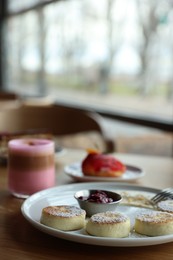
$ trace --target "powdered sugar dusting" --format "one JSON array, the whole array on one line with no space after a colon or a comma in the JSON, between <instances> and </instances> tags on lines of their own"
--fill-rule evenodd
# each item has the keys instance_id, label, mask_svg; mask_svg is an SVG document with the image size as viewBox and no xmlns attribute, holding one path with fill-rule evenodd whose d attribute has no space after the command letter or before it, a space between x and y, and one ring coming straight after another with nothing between
<instances>
[{"instance_id":1,"label":"powdered sugar dusting","mask_svg":"<svg viewBox=\"0 0 173 260\"><path fill-rule=\"evenodd\" d=\"M165 211L171 213L173 213L173 200L164 200L166 201L162 201L157 204L159 210Z\"/></svg>"},{"instance_id":2,"label":"powdered sugar dusting","mask_svg":"<svg viewBox=\"0 0 173 260\"><path fill-rule=\"evenodd\" d=\"M158 212L154 212L150 211L152 212L142 213L138 214L136 217L137 220L144 222L153 223L157 224L158 223L164 223L172 221L173 223L173 214L165 212L157 211Z\"/></svg>"},{"instance_id":3,"label":"powdered sugar dusting","mask_svg":"<svg viewBox=\"0 0 173 260\"><path fill-rule=\"evenodd\" d=\"M104 224L119 223L124 222L128 220L128 219L129 218L124 215L120 213L110 212L109 211L104 213L99 213L92 216L91 219L92 222Z\"/></svg>"},{"instance_id":4,"label":"powdered sugar dusting","mask_svg":"<svg viewBox=\"0 0 173 260\"><path fill-rule=\"evenodd\" d=\"M69 218L77 216L84 215L86 214L85 211L79 208L74 206L62 205L60 206L51 206L44 208L44 211L48 214L59 217Z\"/></svg>"}]
</instances>

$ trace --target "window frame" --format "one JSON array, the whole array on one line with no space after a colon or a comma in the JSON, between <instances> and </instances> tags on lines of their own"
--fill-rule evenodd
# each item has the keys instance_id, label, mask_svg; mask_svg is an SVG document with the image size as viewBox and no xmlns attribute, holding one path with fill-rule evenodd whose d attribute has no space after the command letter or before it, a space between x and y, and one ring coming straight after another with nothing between
<instances>
[{"instance_id":1,"label":"window frame","mask_svg":"<svg viewBox=\"0 0 173 260\"><path fill-rule=\"evenodd\" d=\"M128 112L107 109L94 107L85 105L77 104L78 103L67 102L59 100L57 100L57 103L60 104L70 107L75 108L73 107L83 110L88 111L92 109L93 110L103 116L111 119L120 121L134 124L142 126L154 128L160 130L171 133L173 133L173 121L160 119L153 117L149 117L142 115L136 114L132 112L126 113ZM7 1L5 0L1 0L0 3L0 91L6 90L8 86L5 86L3 69L5 65L5 61L3 57L4 50L3 45L4 47L3 34L3 25L6 19L10 18L8 17L20 15L29 11L42 8L46 5L50 4L54 2L63 1L68 1L66 0L51 0L33 4L30 7L22 9L18 11L10 12L7 9Z\"/></svg>"}]
</instances>

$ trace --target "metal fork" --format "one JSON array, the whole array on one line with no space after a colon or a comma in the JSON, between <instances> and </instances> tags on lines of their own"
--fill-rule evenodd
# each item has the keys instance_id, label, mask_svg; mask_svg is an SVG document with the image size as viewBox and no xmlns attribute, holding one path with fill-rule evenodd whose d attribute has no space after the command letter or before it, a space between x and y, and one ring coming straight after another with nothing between
<instances>
[{"instance_id":1,"label":"metal fork","mask_svg":"<svg viewBox=\"0 0 173 260\"><path fill-rule=\"evenodd\" d=\"M169 187L171 188L168 188L164 189L159 192L153 197L152 196L151 201L155 204L163 200L169 199L173 199L173 188Z\"/></svg>"}]
</instances>

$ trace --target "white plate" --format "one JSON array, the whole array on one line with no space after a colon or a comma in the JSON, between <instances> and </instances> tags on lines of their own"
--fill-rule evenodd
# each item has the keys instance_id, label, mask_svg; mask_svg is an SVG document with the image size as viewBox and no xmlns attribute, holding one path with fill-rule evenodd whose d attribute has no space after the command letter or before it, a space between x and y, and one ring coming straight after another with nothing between
<instances>
[{"instance_id":1,"label":"white plate","mask_svg":"<svg viewBox=\"0 0 173 260\"><path fill-rule=\"evenodd\" d=\"M129 237L125 238L117 238L97 237L91 236L86 233L84 229L79 230L75 231L66 232L57 230L46 226L40 223L41 212L43 207L50 205L76 205L77 207L76 201L74 198L74 193L79 190L84 189L101 189L121 191L129 191L133 193L138 192L136 193L144 194L147 196L152 196L160 190L150 188L130 185L125 185L122 183L114 184L116 183L111 183L97 182L93 183L81 183L61 186L53 188L48 189L37 193L33 195L26 199L21 208L23 216L35 227L41 231L53 236L68 240L85 244L89 244L105 246L133 247L150 245L161 244L173 241L173 234L169 235L154 237L150 237L139 235L132 233ZM117 210L127 215L131 218L132 224L133 226L134 217L139 211L144 210L150 210L148 209L143 209L131 206L119 206Z\"/></svg>"},{"instance_id":2,"label":"white plate","mask_svg":"<svg viewBox=\"0 0 173 260\"><path fill-rule=\"evenodd\" d=\"M92 181L96 181L113 182L111 181L120 182L129 182L134 181L144 176L145 174L143 170L137 167L129 165L126 165L127 170L126 171L121 177L106 177L90 176L86 176L82 173L81 166L81 162L76 162L69 165L65 166L64 171L67 175L73 178L74 180L78 181L87 182Z\"/></svg>"}]
</instances>

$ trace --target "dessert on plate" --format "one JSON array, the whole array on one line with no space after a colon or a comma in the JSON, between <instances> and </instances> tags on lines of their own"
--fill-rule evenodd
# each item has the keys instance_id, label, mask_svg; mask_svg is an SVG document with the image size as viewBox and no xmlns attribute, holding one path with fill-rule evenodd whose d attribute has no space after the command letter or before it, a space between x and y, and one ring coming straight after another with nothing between
<instances>
[{"instance_id":1,"label":"dessert on plate","mask_svg":"<svg viewBox=\"0 0 173 260\"><path fill-rule=\"evenodd\" d=\"M79 208L74 206L66 205L61 205L59 206L49 206L42 209L42 212L40 222L45 225L53 228L65 231L69 231L81 229L85 226L85 218L86 214L85 210Z\"/></svg>"},{"instance_id":2,"label":"dessert on plate","mask_svg":"<svg viewBox=\"0 0 173 260\"><path fill-rule=\"evenodd\" d=\"M135 219L135 223L134 228L136 232L144 235L151 236L159 236L173 234L173 214L166 212L156 211L153 211L145 213L140 213Z\"/></svg>"},{"instance_id":3,"label":"dessert on plate","mask_svg":"<svg viewBox=\"0 0 173 260\"><path fill-rule=\"evenodd\" d=\"M119 177L123 175L126 170L126 166L120 161L115 158L116 157L110 154L104 154L98 151L94 150L89 150L87 155L82 162L82 166L81 164L83 174L87 176L109 177Z\"/></svg>"},{"instance_id":4,"label":"dessert on plate","mask_svg":"<svg viewBox=\"0 0 173 260\"><path fill-rule=\"evenodd\" d=\"M173 213L173 200L169 199L168 200L164 200L159 202L157 205L158 210L167 212L172 213Z\"/></svg>"},{"instance_id":5,"label":"dessert on plate","mask_svg":"<svg viewBox=\"0 0 173 260\"><path fill-rule=\"evenodd\" d=\"M86 225L86 230L90 235L102 237L108 237L121 238L126 237L129 235L130 229L130 218L121 213L117 212L108 212L110 211L107 212L94 214L89 220Z\"/></svg>"}]
</instances>

